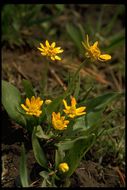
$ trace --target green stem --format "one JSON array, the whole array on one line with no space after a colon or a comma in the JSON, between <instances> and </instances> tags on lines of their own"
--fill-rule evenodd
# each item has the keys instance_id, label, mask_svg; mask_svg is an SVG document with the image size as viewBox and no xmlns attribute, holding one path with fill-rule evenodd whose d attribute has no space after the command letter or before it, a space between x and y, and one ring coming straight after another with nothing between
<instances>
[{"instance_id":1,"label":"green stem","mask_svg":"<svg viewBox=\"0 0 127 190\"><path fill-rule=\"evenodd\" d=\"M44 93L45 94L47 90L48 76L49 64L48 60L45 64L45 67L43 71L42 70L41 82L40 87L40 91L41 97L44 97Z\"/></svg>"},{"instance_id":2,"label":"green stem","mask_svg":"<svg viewBox=\"0 0 127 190\"><path fill-rule=\"evenodd\" d=\"M75 73L74 74L71 80L67 90L66 92L68 93L72 91L71 90L74 84L76 77L77 79L77 75L78 75L86 60L86 58L79 66Z\"/></svg>"}]
</instances>

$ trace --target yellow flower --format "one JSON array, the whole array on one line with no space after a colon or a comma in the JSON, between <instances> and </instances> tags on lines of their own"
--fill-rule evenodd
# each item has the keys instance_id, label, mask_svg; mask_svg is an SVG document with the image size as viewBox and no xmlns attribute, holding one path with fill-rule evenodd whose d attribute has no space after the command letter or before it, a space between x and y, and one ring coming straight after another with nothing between
<instances>
[{"instance_id":1,"label":"yellow flower","mask_svg":"<svg viewBox=\"0 0 127 190\"><path fill-rule=\"evenodd\" d=\"M25 104L27 105L21 104L21 106L26 112L26 114L31 115L35 115L33 116L39 117L42 112L41 109L42 103L43 105L43 100L40 100L40 97L35 98L34 96L31 97L31 101L29 98L26 98Z\"/></svg>"},{"instance_id":2,"label":"yellow flower","mask_svg":"<svg viewBox=\"0 0 127 190\"><path fill-rule=\"evenodd\" d=\"M49 99L48 99L46 100L45 101L46 106L47 105L51 103L53 101Z\"/></svg>"},{"instance_id":3,"label":"yellow flower","mask_svg":"<svg viewBox=\"0 0 127 190\"><path fill-rule=\"evenodd\" d=\"M69 169L69 167L67 163L62 163L60 164L59 165L59 170L63 172L64 173L68 171Z\"/></svg>"},{"instance_id":4,"label":"yellow flower","mask_svg":"<svg viewBox=\"0 0 127 190\"><path fill-rule=\"evenodd\" d=\"M52 122L54 129L59 130L64 130L67 128L67 124L70 122L67 120L65 120L65 116L60 116L60 113L57 113L53 112L52 115Z\"/></svg>"},{"instance_id":5,"label":"yellow flower","mask_svg":"<svg viewBox=\"0 0 127 190\"><path fill-rule=\"evenodd\" d=\"M61 47L55 47L56 45L56 43L54 42L50 45L47 39L45 43L46 46L44 46L41 42L40 44L41 48L38 48L41 52L42 55L45 56L52 58L50 59L54 61L55 60L61 60L61 59L57 54L61 53L65 50L61 49Z\"/></svg>"},{"instance_id":6,"label":"yellow flower","mask_svg":"<svg viewBox=\"0 0 127 190\"><path fill-rule=\"evenodd\" d=\"M99 48L98 47L98 41L97 41L92 45L90 46L89 42L89 38L87 34L86 39L87 37L86 42L82 42L82 43L86 50L87 51L85 55L87 56L85 57L91 58L92 61L100 61L104 62L105 61L109 61L111 58L111 56L107 54L102 54Z\"/></svg>"},{"instance_id":7,"label":"yellow flower","mask_svg":"<svg viewBox=\"0 0 127 190\"><path fill-rule=\"evenodd\" d=\"M76 103L77 105L76 99L73 97L71 97L71 106L68 106L66 100L63 100L63 101L65 108L63 111L71 118L75 118L73 117L78 116L86 114L87 113L83 111L87 108L86 107L82 107L76 108Z\"/></svg>"}]
</instances>

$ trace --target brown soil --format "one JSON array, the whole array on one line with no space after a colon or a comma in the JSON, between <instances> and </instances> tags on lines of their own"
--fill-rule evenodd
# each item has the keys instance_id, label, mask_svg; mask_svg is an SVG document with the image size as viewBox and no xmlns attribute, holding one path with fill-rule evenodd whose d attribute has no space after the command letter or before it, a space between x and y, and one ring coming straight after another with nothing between
<instances>
[{"instance_id":1,"label":"brown soil","mask_svg":"<svg viewBox=\"0 0 127 190\"><path fill-rule=\"evenodd\" d=\"M4 163L4 168L2 172L2 187L14 187L19 185L18 179L19 173L19 162L20 158L21 146L22 142L24 142L26 146L27 152L27 163L29 174L30 174L31 182L34 182L39 179L38 173L42 169L37 165L33 155L31 145L29 142L29 138L26 133L26 131L19 126L12 122L8 117L5 111L2 111L2 163ZM13 52L9 50L4 50L2 56L3 65L2 66L2 78L12 83L18 87L18 89L22 91L22 87L21 82L22 78L30 79L33 84L38 86L38 82L41 77L41 71L43 70L42 57L36 56L35 51L28 52L26 53L17 51ZM71 179L71 187L122 187L125 185L119 172L114 167L110 166L102 166L97 163L93 162L89 160L90 161L82 161L80 165L72 176ZM59 85L56 80L52 79L54 87Z\"/></svg>"}]
</instances>

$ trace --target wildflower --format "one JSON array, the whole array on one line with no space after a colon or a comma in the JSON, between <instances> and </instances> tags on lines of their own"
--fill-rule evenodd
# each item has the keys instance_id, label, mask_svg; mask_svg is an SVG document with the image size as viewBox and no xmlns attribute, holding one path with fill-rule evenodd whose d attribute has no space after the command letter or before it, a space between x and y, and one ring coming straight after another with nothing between
<instances>
[{"instance_id":1,"label":"wildflower","mask_svg":"<svg viewBox=\"0 0 127 190\"><path fill-rule=\"evenodd\" d=\"M59 170L63 172L64 173L68 171L69 169L69 167L67 163L62 163L60 164L59 165Z\"/></svg>"},{"instance_id":2,"label":"wildflower","mask_svg":"<svg viewBox=\"0 0 127 190\"><path fill-rule=\"evenodd\" d=\"M70 122L67 120L65 120L65 116L60 116L60 112L58 113L53 112L52 115L52 121L53 127L57 130L64 130L67 128L67 124Z\"/></svg>"},{"instance_id":3,"label":"wildflower","mask_svg":"<svg viewBox=\"0 0 127 190\"><path fill-rule=\"evenodd\" d=\"M71 97L71 106L68 106L66 100L63 100L63 101L65 108L63 111L71 118L75 118L73 117L78 116L86 114L87 113L83 111L87 108L86 107L82 107L76 108L76 103L77 105L76 99L73 97Z\"/></svg>"},{"instance_id":4,"label":"wildflower","mask_svg":"<svg viewBox=\"0 0 127 190\"><path fill-rule=\"evenodd\" d=\"M26 114L31 115L35 115L33 116L39 117L42 112L41 110L40 110L43 103L43 100L40 100L40 97L35 98L34 96L31 97L31 101L29 98L26 98L25 104L27 105L21 104L21 106L26 112Z\"/></svg>"},{"instance_id":5,"label":"wildflower","mask_svg":"<svg viewBox=\"0 0 127 190\"><path fill-rule=\"evenodd\" d=\"M40 44L41 48L38 48L41 52L42 55L45 56L52 58L50 59L54 61L55 60L61 60L61 59L57 54L61 53L65 50L61 49L61 47L55 47L56 45L56 43L54 42L50 45L47 39L45 43L46 46L44 46L41 42Z\"/></svg>"},{"instance_id":6,"label":"wildflower","mask_svg":"<svg viewBox=\"0 0 127 190\"><path fill-rule=\"evenodd\" d=\"M47 104L47 105L51 103L53 101L49 99L47 99L46 101L45 99L45 104Z\"/></svg>"},{"instance_id":7,"label":"wildflower","mask_svg":"<svg viewBox=\"0 0 127 190\"><path fill-rule=\"evenodd\" d=\"M111 58L111 56L107 54L102 54L99 48L98 47L98 41L97 41L92 45L90 46L89 42L89 38L87 34L86 39L87 37L86 42L82 42L82 43L86 50L87 51L85 55L87 56L85 57L91 58L92 61L100 61L104 62L105 61L109 61Z\"/></svg>"}]
</instances>

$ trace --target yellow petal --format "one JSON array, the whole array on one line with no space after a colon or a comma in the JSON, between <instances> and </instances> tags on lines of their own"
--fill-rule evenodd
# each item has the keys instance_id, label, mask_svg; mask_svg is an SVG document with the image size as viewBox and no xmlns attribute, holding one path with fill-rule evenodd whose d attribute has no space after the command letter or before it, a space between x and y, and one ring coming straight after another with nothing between
<instances>
[{"instance_id":1,"label":"yellow petal","mask_svg":"<svg viewBox=\"0 0 127 190\"><path fill-rule=\"evenodd\" d=\"M45 51L41 48L36 48L39 49L41 51Z\"/></svg>"},{"instance_id":2,"label":"yellow petal","mask_svg":"<svg viewBox=\"0 0 127 190\"><path fill-rule=\"evenodd\" d=\"M59 51L56 47L55 50L57 53L61 53L65 50L61 49Z\"/></svg>"},{"instance_id":3,"label":"yellow petal","mask_svg":"<svg viewBox=\"0 0 127 190\"><path fill-rule=\"evenodd\" d=\"M70 112L66 109L63 109L63 111L67 114Z\"/></svg>"},{"instance_id":4,"label":"yellow petal","mask_svg":"<svg viewBox=\"0 0 127 190\"><path fill-rule=\"evenodd\" d=\"M55 50L60 50L62 48L60 47L56 47Z\"/></svg>"},{"instance_id":5,"label":"yellow petal","mask_svg":"<svg viewBox=\"0 0 127 190\"><path fill-rule=\"evenodd\" d=\"M86 112L79 113L79 112L75 114L78 116L86 114Z\"/></svg>"},{"instance_id":6,"label":"yellow petal","mask_svg":"<svg viewBox=\"0 0 127 190\"><path fill-rule=\"evenodd\" d=\"M76 109L77 114L78 113L82 112L87 108L85 107L80 107Z\"/></svg>"},{"instance_id":7,"label":"yellow petal","mask_svg":"<svg viewBox=\"0 0 127 190\"><path fill-rule=\"evenodd\" d=\"M56 55L55 58L57 60L61 60L61 58L60 57Z\"/></svg>"},{"instance_id":8,"label":"yellow petal","mask_svg":"<svg viewBox=\"0 0 127 190\"><path fill-rule=\"evenodd\" d=\"M56 44L54 41L51 45L52 48L54 48Z\"/></svg>"},{"instance_id":9,"label":"yellow petal","mask_svg":"<svg viewBox=\"0 0 127 190\"><path fill-rule=\"evenodd\" d=\"M50 46L48 41L47 39L45 43L48 48Z\"/></svg>"},{"instance_id":10,"label":"yellow petal","mask_svg":"<svg viewBox=\"0 0 127 190\"><path fill-rule=\"evenodd\" d=\"M66 100L63 99L63 102L66 109L68 109L68 106Z\"/></svg>"},{"instance_id":11,"label":"yellow petal","mask_svg":"<svg viewBox=\"0 0 127 190\"><path fill-rule=\"evenodd\" d=\"M38 103L40 101L40 97L37 97L36 100Z\"/></svg>"},{"instance_id":12,"label":"yellow petal","mask_svg":"<svg viewBox=\"0 0 127 190\"><path fill-rule=\"evenodd\" d=\"M43 52L44 53L40 53L45 56L47 54Z\"/></svg>"},{"instance_id":13,"label":"yellow petal","mask_svg":"<svg viewBox=\"0 0 127 190\"><path fill-rule=\"evenodd\" d=\"M54 60L56 59L52 56L51 55L51 60L55 61Z\"/></svg>"},{"instance_id":14,"label":"yellow petal","mask_svg":"<svg viewBox=\"0 0 127 190\"><path fill-rule=\"evenodd\" d=\"M111 56L107 54L103 54L99 56L99 60L102 61L107 61L111 59Z\"/></svg>"},{"instance_id":15,"label":"yellow petal","mask_svg":"<svg viewBox=\"0 0 127 190\"><path fill-rule=\"evenodd\" d=\"M73 114L69 114L70 119L71 118L73 118L77 115Z\"/></svg>"},{"instance_id":16,"label":"yellow petal","mask_svg":"<svg viewBox=\"0 0 127 190\"><path fill-rule=\"evenodd\" d=\"M67 124L69 123L69 120L65 120L64 123Z\"/></svg>"},{"instance_id":17,"label":"yellow petal","mask_svg":"<svg viewBox=\"0 0 127 190\"><path fill-rule=\"evenodd\" d=\"M60 112L57 114L58 118L60 118Z\"/></svg>"},{"instance_id":18,"label":"yellow petal","mask_svg":"<svg viewBox=\"0 0 127 190\"><path fill-rule=\"evenodd\" d=\"M93 45L94 48L97 48L98 44L98 41L96 41Z\"/></svg>"},{"instance_id":19,"label":"yellow petal","mask_svg":"<svg viewBox=\"0 0 127 190\"><path fill-rule=\"evenodd\" d=\"M42 48L43 50L45 48L43 44L41 42L40 45Z\"/></svg>"},{"instance_id":20,"label":"yellow petal","mask_svg":"<svg viewBox=\"0 0 127 190\"><path fill-rule=\"evenodd\" d=\"M32 104L35 100L35 97L33 96L32 95L31 102Z\"/></svg>"},{"instance_id":21,"label":"yellow petal","mask_svg":"<svg viewBox=\"0 0 127 190\"><path fill-rule=\"evenodd\" d=\"M42 106L43 102L43 100L41 102L40 100L38 104L40 105L38 106Z\"/></svg>"},{"instance_id":22,"label":"yellow petal","mask_svg":"<svg viewBox=\"0 0 127 190\"><path fill-rule=\"evenodd\" d=\"M21 107L26 111L30 110L23 104L21 104Z\"/></svg>"},{"instance_id":23,"label":"yellow petal","mask_svg":"<svg viewBox=\"0 0 127 190\"><path fill-rule=\"evenodd\" d=\"M27 97L26 100L26 102L25 102L28 107L30 106L30 101Z\"/></svg>"},{"instance_id":24,"label":"yellow petal","mask_svg":"<svg viewBox=\"0 0 127 190\"><path fill-rule=\"evenodd\" d=\"M87 51L89 49L83 41L82 44L85 48Z\"/></svg>"},{"instance_id":25,"label":"yellow petal","mask_svg":"<svg viewBox=\"0 0 127 190\"><path fill-rule=\"evenodd\" d=\"M73 96L71 99L71 104L72 106L76 106L76 100Z\"/></svg>"},{"instance_id":26,"label":"yellow petal","mask_svg":"<svg viewBox=\"0 0 127 190\"><path fill-rule=\"evenodd\" d=\"M89 40L89 36L87 34L86 37L86 42L89 49L90 47Z\"/></svg>"}]
</instances>

